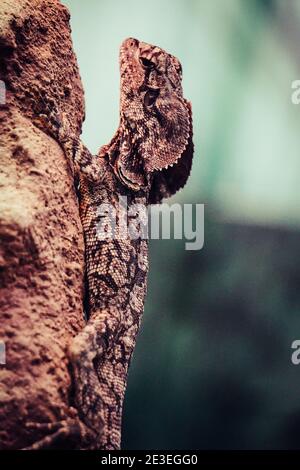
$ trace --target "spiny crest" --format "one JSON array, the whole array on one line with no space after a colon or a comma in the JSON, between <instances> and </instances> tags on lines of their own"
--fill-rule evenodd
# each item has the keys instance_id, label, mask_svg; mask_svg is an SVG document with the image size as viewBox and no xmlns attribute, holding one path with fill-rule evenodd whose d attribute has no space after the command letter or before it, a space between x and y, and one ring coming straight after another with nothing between
<instances>
[{"instance_id":1,"label":"spiny crest","mask_svg":"<svg viewBox=\"0 0 300 470\"><path fill-rule=\"evenodd\" d=\"M114 165L117 173L124 184L136 190L146 185L151 179L153 183L152 194L155 187L157 195L152 198L154 202L171 195L184 185L190 172L193 152L192 137L192 115L190 103L184 99L182 89L182 68L178 59L160 48L129 37L122 44L120 50L120 65L121 87L120 110L120 126L119 130L120 144Z\"/></svg>"}]
</instances>

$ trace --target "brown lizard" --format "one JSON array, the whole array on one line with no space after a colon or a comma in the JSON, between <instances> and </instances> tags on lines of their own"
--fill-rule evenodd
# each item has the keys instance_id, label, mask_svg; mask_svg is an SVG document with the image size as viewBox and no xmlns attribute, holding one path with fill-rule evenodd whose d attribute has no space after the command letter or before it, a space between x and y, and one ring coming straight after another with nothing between
<instances>
[{"instance_id":1,"label":"brown lizard","mask_svg":"<svg viewBox=\"0 0 300 470\"><path fill-rule=\"evenodd\" d=\"M68 350L74 379L74 403L77 411L74 416L58 423L44 424L32 424L32 426L52 433L30 447L34 450L52 446L63 436L80 436L81 448L120 449L122 409L128 370L143 312L148 268L148 244L146 239L129 237L120 239L99 237L98 229L103 216L99 212L99 207L104 203L113 207L116 211L118 222L123 216L124 209L119 203L119 196L127 197L128 208L138 203L144 206L160 202L164 198L172 195L185 184L190 172L193 153L191 104L182 96L182 70L179 60L160 48L129 37L122 44L120 50L120 123L117 131L110 143L102 147L97 157L93 157L82 144L74 143L62 125L60 130L65 136L65 149L67 153L73 152L74 160L79 173L80 184L79 193L81 218L85 237L87 294L87 325L74 339Z\"/></svg>"}]
</instances>

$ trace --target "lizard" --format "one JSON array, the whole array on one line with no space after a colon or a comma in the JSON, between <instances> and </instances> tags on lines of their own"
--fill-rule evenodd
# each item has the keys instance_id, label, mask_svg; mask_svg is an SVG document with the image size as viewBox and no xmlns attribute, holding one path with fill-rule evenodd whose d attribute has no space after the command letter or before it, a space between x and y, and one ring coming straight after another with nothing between
<instances>
[{"instance_id":1,"label":"lizard","mask_svg":"<svg viewBox=\"0 0 300 470\"><path fill-rule=\"evenodd\" d=\"M128 371L142 317L147 287L148 259L148 240L141 237L133 238L99 237L98 228L102 220L98 208L103 204L108 204L116 210L117 220L122 219L125 208L120 209L119 196L126 197L129 208L137 204L147 207L160 202L184 186L190 173L193 155L192 111L190 102L183 97L182 82L182 68L178 59L161 48L129 37L121 44L119 57L120 73L120 124L110 143L101 147L97 156L93 156L82 143L70 138L66 129L62 125L60 129L64 150L72 155L75 171L79 176L79 203L85 243L87 293L86 298L86 325L73 340L68 349L74 386L73 401L70 417L56 423L28 423L28 427L49 431L48 435L32 445L30 449L50 448L63 437L77 436L81 444L81 448L115 450L120 449L122 410Z\"/></svg>"}]
</instances>

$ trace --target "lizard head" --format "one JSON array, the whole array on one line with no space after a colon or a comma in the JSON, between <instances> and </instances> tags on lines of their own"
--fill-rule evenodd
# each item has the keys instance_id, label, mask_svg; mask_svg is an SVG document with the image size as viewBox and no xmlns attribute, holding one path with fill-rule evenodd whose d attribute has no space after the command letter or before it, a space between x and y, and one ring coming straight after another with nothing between
<instances>
[{"instance_id":1,"label":"lizard head","mask_svg":"<svg viewBox=\"0 0 300 470\"><path fill-rule=\"evenodd\" d=\"M177 58L158 47L141 42L130 37L122 43L120 50L120 69L121 85L120 108L120 144L114 164L115 171L124 184L137 191L151 182L150 197L150 202L159 202L163 197L167 197L175 193L179 188L183 187L190 173L193 153L192 134L192 116L190 103L183 97L182 86L182 70L181 65Z\"/></svg>"}]
</instances>

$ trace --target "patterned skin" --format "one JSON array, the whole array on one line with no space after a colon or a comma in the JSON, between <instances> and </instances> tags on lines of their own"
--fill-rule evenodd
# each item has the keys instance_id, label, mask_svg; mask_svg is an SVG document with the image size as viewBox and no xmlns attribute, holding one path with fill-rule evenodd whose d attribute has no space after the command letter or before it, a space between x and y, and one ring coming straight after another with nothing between
<instances>
[{"instance_id":1,"label":"patterned skin","mask_svg":"<svg viewBox=\"0 0 300 470\"><path fill-rule=\"evenodd\" d=\"M66 154L72 152L80 181L80 212L85 236L87 290L86 297L87 325L74 339L69 348L69 355L73 374L75 411L72 407L73 415L58 423L30 425L36 428L53 432L31 446L34 450L52 446L63 437L79 437L80 448L107 449L120 449L122 409L128 370L143 312L148 268L148 242L142 238L132 239L128 237L99 237L99 224L104 218L98 211L101 204L111 204L116 212L117 222L123 219L126 208L119 204L119 196L126 196L128 208L136 204L147 206L173 194L185 184L190 172L193 154L191 105L183 97L181 84L182 76L181 65L177 59L160 48L129 38L122 43L120 50L120 123L116 133L109 144L102 147L97 157L93 157L83 145L71 139L63 125L60 131L64 138Z\"/></svg>"}]
</instances>

